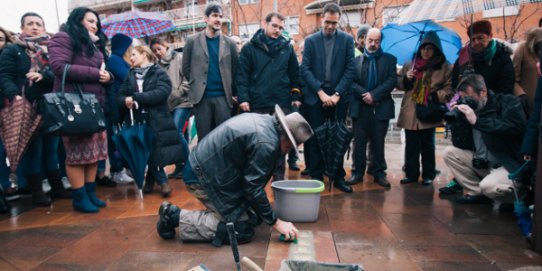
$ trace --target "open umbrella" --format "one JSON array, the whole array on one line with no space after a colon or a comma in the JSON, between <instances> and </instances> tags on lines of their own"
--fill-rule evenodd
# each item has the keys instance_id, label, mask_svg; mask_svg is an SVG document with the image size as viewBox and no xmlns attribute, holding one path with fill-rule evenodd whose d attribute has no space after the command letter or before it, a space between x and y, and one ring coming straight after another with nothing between
<instances>
[{"instance_id":1,"label":"open umbrella","mask_svg":"<svg viewBox=\"0 0 542 271\"><path fill-rule=\"evenodd\" d=\"M142 190L145 177L145 169L151 152L152 144L154 137L153 133L147 125L143 123L135 123L133 115L133 110L130 110L131 123L124 125L119 133L113 136L112 138L116 145L117 149L126 162L133 175L136 184L139 190L141 197L143 197Z\"/></svg>"},{"instance_id":2,"label":"open umbrella","mask_svg":"<svg viewBox=\"0 0 542 271\"><path fill-rule=\"evenodd\" d=\"M409 6L409 7L402 11L397 21L398 24L404 24L410 22L414 22L428 19L439 20L449 20L465 14L471 14L481 11L512 6L517 6L522 4L533 3L533 0L414 0Z\"/></svg>"},{"instance_id":3,"label":"open umbrella","mask_svg":"<svg viewBox=\"0 0 542 271\"><path fill-rule=\"evenodd\" d=\"M353 136L352 131L343 123L335 119L328 119L320 126L314 130L314 135L316 136L325 164L325 174L333 179L337 175L339 168L342 164L341 162L349 146ZM329 188L331 190L331 183Z\"/></svg>"},{"instance_id":4,"label":"open umbrella","mask_svg":"<svg viewBox=\"0 0 542 271\"><path fill-rule=\"evenodd\" d=\"M169 31L175 27L172 20L162 13L154 12L131 11L112 15L106 18L102 23L105 34L110 38L116 34L121 33L134 38L138 38L150 36Z\"/></svg>"},{"instance_id":5,"label":"open umbrella","mask_svg":"<svg viewBox=\"0 0 542 271\"><path fill-rule=\"evenodd\" d=\"M397 57L397 63L403 65L408 61L412 60L418 49L424 35L429 31L433 31L437 34L441 41L443 52L449 63L454 63L458 57L458 53L462 46L461 39L457 33L430 20L425 20L423 21L415 22L402 25L398 25L393 23L387 25L382 29L382 33L385 38L382 41L382 50Z\"/></svg>"},{"instance_id":6,"label":"open umbrella","mask_svg":"<svg viewBox=\"0 0 542 271\"><path fill-rule=\"evenodd\" d=\"M2 123L0 130L0 138L3 142L7 157L7 161L11 171L10 180L13 180L12 186L16 188L16 175L15 173L22 156L26 150L31 139L38 129L42 119L41 115L38 114L36 109L23 95L23 99L15 99L11 102L6 102L6 106L0 111L0 120Z\"/></svg>"}]
</instances>

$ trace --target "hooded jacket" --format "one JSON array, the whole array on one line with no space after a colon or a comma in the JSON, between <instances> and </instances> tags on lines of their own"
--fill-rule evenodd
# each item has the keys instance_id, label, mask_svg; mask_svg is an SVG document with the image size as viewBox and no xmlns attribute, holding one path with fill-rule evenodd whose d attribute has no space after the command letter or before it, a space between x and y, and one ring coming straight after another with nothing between
<instances>
[{"instance_id":1,"label":"hooded jacket","mask_svg":"<svg viewBox=\"0 0 542 271\"><path fill-rule=\"evenodd\" d=\"M240 54L238 68L236 76L236 86L238 93L238 103L246 102L250 103L250 107L255 109L272 108L276 104L283 108L290 108L292 100L299 100L300 98L297 93L292 94L292 88L300 89L299 66L295 52L287 39L281 36L277 38L280 40L274 50L270 50L264 42L265 36L264 30L260 29L254 35L249 43L244 46Z\"/></svg>"}]
</instances>

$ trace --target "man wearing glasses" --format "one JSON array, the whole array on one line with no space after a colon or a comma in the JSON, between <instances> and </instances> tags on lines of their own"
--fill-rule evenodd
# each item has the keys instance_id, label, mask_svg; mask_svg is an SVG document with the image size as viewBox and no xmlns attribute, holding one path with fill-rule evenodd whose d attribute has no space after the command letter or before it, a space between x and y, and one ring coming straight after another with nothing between
<instances>
[{"instance_id":1,"label":"man wearing glasses","mask_svg":"<svg viewBox=\"0 0 542 271\"><path fill-rule=\"evenodd\" d=\"M304 93L304 102L307 107L308 122L315 129L324 123L325 119L333 118L341 121L345 121L347 108L351 95L350 89L355 72L354 51L354 41L351 36L338 29L341 13L340 7L334 3L329 3L324 6L322 18L322 30L313 34L306 39L302 63L300 68L302 78L306 86L306 93ZM324 161L318 144L311 144L310 174L313 179L323 180ZM337 173L329 177L334 186L340 190L348 193L352 192L352 188L346 184L344 179L345 173L344 169L341 165Z\"/></svg>"},{"instance_id":2,"label":"man wearing glasses","mask_svg":"<svg viewBox=\"0 0 542 271\"><path fill-rule=\"evenodd\" d=\"M273 114L275 104L279 105L283 111L289 113L292 106L300 107L300 97L299 66L295 51L289 40L282 35L285 17L279 13L273 12L267 15L261 29L256 32L250 41L241 50L236 78L236 88L238 92L238 98L239 106L242 111L265 114ZM284 157L278 161L276 169L273 175L275 181L284 179Z\"/></svg>"}]
</instances>

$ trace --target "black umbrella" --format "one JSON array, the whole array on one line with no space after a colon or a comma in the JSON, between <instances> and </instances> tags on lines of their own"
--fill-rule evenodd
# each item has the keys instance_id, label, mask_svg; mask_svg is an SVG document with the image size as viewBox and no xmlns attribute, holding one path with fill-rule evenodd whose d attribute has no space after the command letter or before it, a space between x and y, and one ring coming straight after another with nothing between
<instances>
[{"instance_id":1,"label":"black umbrella","mask_svg":"<svg viewBox=\"0 0 542 271\"><path fill-rule=\"evenodd\" d=\"M337 174L340 166L342 166L342 160L346 152L350 145L353 135L352 131L342 122L341 122L336 119L328 119L320 126L315 129L314 133L317 139L325 164L325 174L331 178L335 177Z\"/></svg>"},{"instance_id":2,"label":"black umbrella","mask_svg":"<svg viewBox=\"0 0 542 271\"><path fill-rule=\"evenodd\" d=\"M113 139L119 152L126 162L132 173L136 184L139 190L141 197L143 197L142 190L145 177L145 170L151 151L154 137L153 133L145 123L134 122L133 111L132 108L130 111L131 123L124 125L119 133L113 136Z\"/></svg>"}]
</instances>

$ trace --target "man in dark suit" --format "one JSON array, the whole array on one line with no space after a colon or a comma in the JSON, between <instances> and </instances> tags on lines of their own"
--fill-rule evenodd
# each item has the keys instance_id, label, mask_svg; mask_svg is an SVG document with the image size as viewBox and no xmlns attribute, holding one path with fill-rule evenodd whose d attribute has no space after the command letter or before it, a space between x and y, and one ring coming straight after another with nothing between
<instances>
[{"instance_id":1,"label":"man in dark suit","mask_svg":"<svg viewBox=\"0 0 542 271\"><path fill-rule=\"evenodd\" d=\"M306 84L306 92L304 96L309 124L315 129L323 124L326 118L337 118L340 122L345 120L351 85L355 70L354 55L354 41L352 37L337 29L340 20L341 12L340 7L334 3L324 5L322 20L322 30L309 36L305 41L305 45L302 64L300 68L302 78ZM311 144L311 151L310 174L312 178L322 180L324 165L319 144ZM344 192L352 192L352 188L344 183L345 172L341 162L341 166L337 173L329 177L334 186Z\"/></svg>"},{"instance_id":2,"label":"man in dark suit","mask_svg":"<svg viewBox=\"0 0 542 271\"><path fill-rule=\"evenodd\" d=\"M195 117L198 136L199 141L212 130L230 117L233 104L233 76L235 72L238 59L238 54L235 42L221 33L223 14L222 7L216 3L210 3L205 10L205 19L207 26L204 30L188 38L184 47L183 52L182 70L189 83L190 87L188 93L189 99L193 106L193 110Z\"/></svg>"},{"instance_id":3,"label":"man in dark suit","mask_svg":"<svg viewBox=\"0 0 542 271\"><path fill-rule=\"evenodd\" d=\"M394 103L391 96L391 92L395 87L397 78L396 73L396 57L383 52L380 46L382 36L380 30L373 28L367 33L365 50L362 55L355 59L356 70L352 86L354 98L351 103L350 114L353 120L355 153L354 158L354 168L351 179L347 183L351 185L362 182L366 166L366 154L367 142L370 141L371 150L373 154L372 173L375 182L384 187L390 187L385 171L386 165L384 151L384 143L390 119L394 118Z\"/></svg>"}]
</instances>

